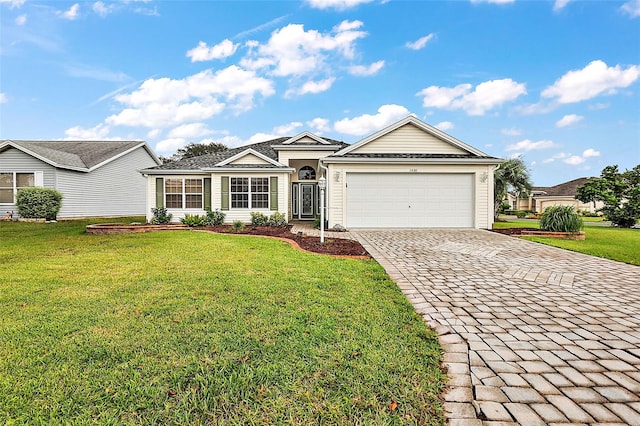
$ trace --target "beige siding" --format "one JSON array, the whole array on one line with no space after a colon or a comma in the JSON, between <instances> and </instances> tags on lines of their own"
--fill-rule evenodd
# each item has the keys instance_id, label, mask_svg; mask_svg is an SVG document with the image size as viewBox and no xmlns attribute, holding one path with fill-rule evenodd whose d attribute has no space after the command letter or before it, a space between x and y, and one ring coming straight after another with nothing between
<instances>
[{"instance_id":1,"label":"beige siding","mask_svg":"<svg viewBox=\"0 0 640 426\"><path fill-rule=\"evenodd\" d=\"M53 166L23 152L14 148L8 148L0 153L0 172L15 172L32 173L38 171L43 171L43 187L56 189L56 170ZM17 215L17 207L13 204L0 204L0 217L4 216L7 212L14 212L14 215Z\"/></svg>"},{"instance_id":2,"label":"beige siding","mask_svg":"<svg viewBox=\"0 0 640 426\"><path fill-rule=\"evenodd\" d=\"M308 151L279 151L278 154L279 156L278 161L283 164L289 165L289 160L304 159L308 159L317 160L325 157L333 153L330 151Z\"/></svg>"},{"instance_id":3,"label":"beige siding","mask_svg":"<svg viewBox=\"0 0 640 426\"><path fill-rule=\"evenodd\" d=\"M346 222L346 173L376 173L380 174L387 173L471 173L475 174L475 209L474 228L489 229L493 221L492 205L493 193L492 166L482 165L437 165L403 164L395 165L365 164L329 164L328 184L328 198L329 206L328 213L329 227L339 224L344 226Z\"/></svg>"},{"instance_id":4,"label":"beige siding","mask_svg":"<svg viewBox=\"0 0 640 426\"><path fill-rule=\"evenodd\" d=\"M424 131L411 124L407 124L368 143L350 152L359 154L370 153L410 153L433 154L468 154L467 152Z\"/></svg>"},{"instance_id":5,"label":"beige siding","mask_svg":"<svg viewBox=\"0 0 640 426\"><path fill-rule=\"evenodd\" d=\"M315 144L318 142L313 139L307 136L306 136L297 140L293 143L290 145L303 144Z\"/></svg>"},{"instance_id":6,"label":"beige siding","mask_svg":"<svg viewBox=\"0 0 640 426\"><path fill-rule=\"evenodd\" d=\"M90 172L79 172L63 169L57 169L57 188L64 196L59 217L63 218L105 216L145 215L147 206L145 201L147 182L138 170L157 165L145 149L141 147L126 155L116 159Z\"/></svg>"},{"instance_id":7,"label":"beige siding","mask_svg":"<svg viewBox=\"0 0 640 426\"><path fill-rule=\"evenodd\" d=\"M247 154L228 164L269 164L268 162L261 158L253 154Z\"/></svg>"},{"instance_id":8,"label":"beige siding","mask_svg":"<svg viewBox=\"0 0 640 426\"><path fill-rule=\"evenodd\" d=\"M148 205L147 212L147 221L151 220L152 215L150 209L156 207L156 179L161 177L165 179L203 179L211 176L207 174L203 174L201 175L169 175L165 176L149 175L147 179L147 201ZM167 212L172 214L171 222L180 222L180 219L184 218L186 214L197 215L203 215L207 212L203 209L167 209ZM214 196L214 190L212 187L212 201Z\"/></svg>"}]
</instances>

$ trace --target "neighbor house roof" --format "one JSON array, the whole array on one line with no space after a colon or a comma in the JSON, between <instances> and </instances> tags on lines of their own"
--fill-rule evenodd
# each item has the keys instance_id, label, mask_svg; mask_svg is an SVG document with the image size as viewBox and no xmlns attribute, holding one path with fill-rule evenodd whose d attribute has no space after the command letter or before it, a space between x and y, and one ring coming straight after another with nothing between
<instances>
[{"instance_id":1,"label":"neighbor house roof","mask_svg":"<svg viewBox=\"0 0 640 426\"><path fill-rule=\"evenodd\" d=\"M249 152L254 151L276 162L278 161L278 154L274 148L281 146L287 141L291 141L292 137L282 137L267 141L238 147L215 153L198 156L167 163L151 168L146 169L142 171L143 173L166 170L167 171L199 171L222 168L284 168L289 169L286 166L273 164L226 164L226 160L239 155L246 151ZM337 151L349 145L343 142L327 138L322 138L328 143L324 144L316 144L322 146L333 145Z\"/></svg>"},{"instance_id":2,"label":"neighbor house roof","mask_svg":"<svg viewBox=\"0 0 640 426\"><path fill-rule=\"evenodd\" d=\"M161 163L144 141L53 141L31 140L6 140L0 142L0 151L12 147L41 160L55 167L87 172L91 171L140 147L144 147L157 164Z\"/></svg>"},{"instance_id":3,"label":"neighbor house roof","mask_svg":"<svg viewBox=\"0 0 640 426\"><path fill-rule=\"evenodd\" d=\"M592 178L582 177L550 187L539 187L535 186L532 188L532 192L537 192L536 196L546 196L561 197L559 196L573 197L575 196L578 188L583 185Z\"/></svg>"}]
</instances>

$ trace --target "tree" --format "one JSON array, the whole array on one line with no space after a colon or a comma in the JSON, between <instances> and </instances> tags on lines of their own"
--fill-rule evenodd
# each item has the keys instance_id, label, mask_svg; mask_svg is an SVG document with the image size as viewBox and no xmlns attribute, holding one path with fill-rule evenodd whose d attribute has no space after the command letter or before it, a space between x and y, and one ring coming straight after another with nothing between
<instances>
[{"instance_id":1,"label":"tree","mask_svg":"<svg viewBox=\"0 0 640 426\"><path fill-rule=\"evenodd\" d=\"M605 205L599 210L603 213L606 219L611 221L614 225L622 227L633 227L640 217L640 165L620 173L617 164L603 168L600 177L591 179L577 189L575 198L584 203L601 201Z\"/></svg>"},{"instance_id":2,"label":"tree","mask_svg":"<svg viewBox=\"0 0 640 426\"><path fill-rule=\"evenodd\" d=\"M521 195L526 194L532 189L532 185L530 181L530 173L522 157L514 157L500 164L494 173L494 217L497 219L500 206L507 197L507 193L511 191L515 192L517 197Z\"/></svg>"},{"instance_id":3,"label":"tree","mask_svg":"<svg viewBox=\"0 0 640 426\"><path fill-rule=\"evenodd\" d=\"M215 143L190 143L179 149L174 154L169 157L160 157L160 160L164 163L182 160L183 159L195 157L207 154L215 153L227 150L227 146L221 143Z\"/></svg>"}]
</instances>

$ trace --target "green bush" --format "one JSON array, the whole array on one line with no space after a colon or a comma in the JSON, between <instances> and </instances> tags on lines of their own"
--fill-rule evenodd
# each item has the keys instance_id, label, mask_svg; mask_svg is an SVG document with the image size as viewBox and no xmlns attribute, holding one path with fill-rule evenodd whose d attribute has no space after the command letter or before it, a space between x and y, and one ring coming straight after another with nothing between
<instances>
[{"instance_id":1,"label":"green bush","mask_svg":"<svg viewBox=\"0 0 640 426\"><path fill-rule=\"evenodd\" d=\"M16 197L16 206L19 215L24 218L43 218L47 220L55 220L60 209L63 196L61 193L53 189L37 187L19 188Z\"/></svg>"},{"instance_id":2,"label":"green bush","mask_svg":"<svg viewBox=\"0 0 640 426\"><path fill-rule=\"evenodd\" d=\"M260 212L252 212L250 213L251 217L251 224L254 226L264 226L268 225L269 221L269 219L267 216Z\"/></svg>"},{"instance_id":3,"label":"green bush","mask_svg":"<svg viewBox=\"0 0 640 426\"><path fill-rule=\"evenodd\" d=\"M507 211L511 209L511 205L507 202L503 202L499 207L499 212L504 214Z\"/></svg>"},{"instance_id":4,"label":"green bush","mask_svg":"<svg viewBox=\"0 0 640 426\"><path fill-rule=\"evenodd\" d=\"M569 206L552 206L545 209L541 216L540 223L540 230L559 232L579 232L583 227L583 221L573 207Z\"/></svg>"},{"instance_id":5,"label":"green bush","mask_svg":"<svg viewBox=\"0 0 640 426\"><path fill-rule=\"evenodd\" d=\"M321 221L322 220L318 217L316 218L315 218L313 226L316 229L320 229Z\"/></svg>"},{"instance_id":6,"label":"green bush","mask_svg":"<svg viewBox=\"0 0 640 426\"><path fill-rule=\"evenodd\" d=\"M237 220L233 222L231 228L233 233L234 232L240 232L244 230L245 229L245 225L241 220Z\"/></svg>"},{"instance_id":7,"label":"green bush","mask_svg":"<svg viewBox=\"0 0 640 426\"><path fill-rule=\"evenodd\" d=\"M515 212L517 218L525 218L527 214L525 211L523 211L519 210Z\"/></svg>"},{"instance_id":8,"label":"green bush","mask_svg":"<svg viewBox=\"0 0 640 426\"><path fill-rule=\"evenodd\" d=\"M157 207L151 209L153 216L150 222L152 224L166 224L170 222L173 214L167 212L167 209L163 207Z\"/></svg>"},{"instance_id":9,"label":"green bush","mask_svg":"<svg viewBox=\"0 0 640 426\"><path fill-rule=\"evenodd\" d=\"M203 223L204 226L215 226L223 224L226 216L227 215L219 210L212 211L209 209L207 209L206 217L204 218Z\"/></svg>"},{"instance_id":10,"label":"green bush","mask_svg":"<svg viewBox=\"0 0 640 426\"><path fill-rule=\"evenodd\" d=\"M287 226L288 223L286 218L284 214L278 212L274 212L269 218L268 223L269 226L279 227L283 227Z\"/></svg>"},{"instance_id":11,"label":"green bush","mask_svg":"<svg viewBox=\"0 0 640 426\"><path fill-rule=\"evenodd\" d=\"M203 225L203 224L206 218L205 216L195 215L189 214L185 214L185 215L181 220L180 218L181 223L182 223L190 227L204 226Z\"/></svg>"}]
</instances>

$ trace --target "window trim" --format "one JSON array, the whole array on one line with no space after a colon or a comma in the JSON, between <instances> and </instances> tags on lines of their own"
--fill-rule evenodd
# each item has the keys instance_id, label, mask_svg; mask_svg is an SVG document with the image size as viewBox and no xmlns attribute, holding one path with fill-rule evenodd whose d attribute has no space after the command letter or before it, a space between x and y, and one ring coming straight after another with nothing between
<instances>
[{"instance_id":1,"label":"window trim","mask_svg":"<svg viewBox=\"0 0 640 426\"><path fill-rule=\"evenodd\" d=\"M271 206L271 181L270 176L229 176L229 210L234 210L238 211L243 210L270 210ZM233 179L247 179L247 192L235 192L231 190L234 186ZM262 179L266 180L266 191L262 192L252 192L252 179ZM253 197L251 196L257 194L261 194L267 197L266 200L268 206L262 207L253 207ZM234 207L233 195L237 195L238 194L242 194L247 196L247 207Z\"/></svg>"},{"instance_id":2,"label":"window trim","mask_svg":"<svg viewBox=\"0 0 640 426\"><path fill-rule=\"evenodd\" d=\"M5 190L9 189L12 190L13 200L9 203L4 203L0 202L0 206L1 205L7 206L16 204L16 197L18 189L30 187L36 187L40 186L38 181L40 177L37 171L0 171L0 174L12 174L12 187L0 187L0 188ZM17 187L17 174L28 174L33 175L33 186L25 186Z\"/></svg>"},{"instance_id":3,"label":"window trim","mask_svg":"<svg viewBox=\"0 0 640 426\"><path fill-rule=\"evenodd\" d=\"M204 178L194 178L190 177L182 178L177 178L171 177L169 178L165 178L163 184L163 192L164 206L169 210L204 210ZM200 181L200 193L186 193L186 180L195 180ZM167 191L167 182L172 180L181 180L181 192L171 192ZM187 195L200 195L200 207L187 207ZM169 195L181 195L181 207L168 207L169 203L167 197Z\"/></svg>"}]
</instances>

